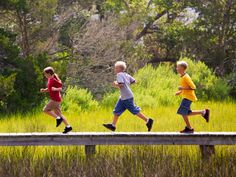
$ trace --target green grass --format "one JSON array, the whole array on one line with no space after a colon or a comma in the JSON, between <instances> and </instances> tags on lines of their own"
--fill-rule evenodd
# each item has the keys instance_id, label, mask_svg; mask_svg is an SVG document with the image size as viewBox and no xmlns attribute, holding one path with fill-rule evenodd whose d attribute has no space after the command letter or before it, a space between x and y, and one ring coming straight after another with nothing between
<instances>
[{"instance_id":1,"label":"green grass","mask_svg":"<svg viewBox=\"0 0 236 177\"><path fill-rule=\"evenodd\" d=\"M206 161L202 159L199 151L199 147L195 146L97 146L98 153L92 158L86 159L84 153L83 147L71 146L62 146L58 147L0 147L0 177L29 176L29 177L38 176L66 176L117 177L147 177L180 177L185 176L190 177L235 177L236 171L236 150L234 146L217 146L215 155ZM236 131L236 103L208 102L198 102L193 104L192 109L201 109L207 107L211 108L211 119L209 125L199 116L192 117L191 122L196 131ZM55 128L55 120L41 113L23 115L14 115L2 118L0 132L61 132L64 127ZM69 114L65 114L68 120L73 127L74 131L83 132L102 132L107 131L102 127L102 123L111 122L112 118L112 108L102 108L94 111ZM150 108L143 108L143 113L155 119L153 131L178 131L184 127L184 123L181 117L176 114L177 106ZM119 119L117 131L147 132L144 122L127 112Z\"/></svg>"},{"instance_id":2,"label":"green grass","mask_svg":"<svg viewBox=\"0 0 236 177\"><path fill-rule=\"evenodd\" d=\"M210 123L207 124L200 116L196 116L190 117L191 122L196 131L236 131L236 103L231 103L211 102L205 103L197 102L192 105L192 109L200 109L208 107L211 109L211 118ZM1 119L1 127L0 132L59 132L63 130L63 126L56 128L54 119L42 113L35 113L37 114L21 115L16 115ZM108 123L112 121L112 108L105 109L103 108L99 109L89 112L84 112L69 114L64 113L69 122L73 127L74 131L83 132L89 131L95 132L99 131L100 132L107 131L102 126L103 123ZM155 120L153 131L178 131L184 127L184 123L181 116L177 115L176 112L178 105L174 106L153 108L143 108L142 112L151 117ZM127 111L120 118L117 126L117 130L122 132L126 131L139 132L145 132L146 128L144 122L140 119L134 116Z\"/></svg>"}]
</instances>

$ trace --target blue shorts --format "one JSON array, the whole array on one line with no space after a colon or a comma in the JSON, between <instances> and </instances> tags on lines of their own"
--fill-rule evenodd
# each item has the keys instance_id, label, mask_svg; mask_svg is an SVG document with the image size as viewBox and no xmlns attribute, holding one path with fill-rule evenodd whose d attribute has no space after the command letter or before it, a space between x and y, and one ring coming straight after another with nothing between
<instances>
[{"instance_id":1,"label":"blue shorts","mask_svg":"<svg viewBox=\"0 0 236 177\"><path fill-rule=\"evenodd\" d=\"M139 113L142 110L139 107L134 104L134 100L133 98L129 98L131 99L123 100L119 99L117 103L113 112L114 114L119 116L120 115L127 109L133 114L135 115Z\"/></svg>"},{"instance_id":2,"label":"blue shorts","mask_svg":"<svg viewBox=\"0 0 236 177\"><path fill-rule=\"evenodd\" d=\"M184 115L188 115L192 112L190 107L192 102L193 101L187 100L189 99L184 98L182 101L180 106L177 112L177 114Z\"/></svg>"}]
</instances>

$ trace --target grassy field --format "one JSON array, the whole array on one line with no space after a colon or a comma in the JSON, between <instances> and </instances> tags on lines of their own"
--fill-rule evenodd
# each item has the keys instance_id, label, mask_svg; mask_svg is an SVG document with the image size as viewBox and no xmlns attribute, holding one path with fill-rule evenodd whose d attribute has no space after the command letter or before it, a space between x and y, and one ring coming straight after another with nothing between
<instances>
[{"instance_id":1,"label":"grassy field","mask_svg":"<svg viewBox=\"0 0 236 177\"><path fill-rule=\"evenodd\" d=\"M191 117L191 122L196 131L236 131L236 103L226 103L214 102L205 103L197 102L192 105L192 109L202 109L208 107L211 109L211 119L209 124L205 123L204 119L201 118L201 116L197 116ZM35 113L37 114L19 115L21 114L8 117L3 117L1 120L1 127L0 132L59 132L65 128L62 126L58 128L55 127L55 121L53 118L49 117L42 113ZM110 123L112 120L112 108L107 109L101 108L97 110L89 112L84 112L69 114L64 113L69 122L73 127L75 132L84 132L89 131L97 132L97 131L101 132L106 131L101 124L106 123ZM153 131L178 131L185 127L184 123L182 119L176 112L178 105L170 107L143 108L142 112L151 117L155 120ZM126 111L120 118L117 127L117 131L129 131L136 132L134 131L142 132L146 131L146 127L144 122Z\"/></svg>"},{"instance_id":2,"label":"grassy field","mask_svg":"<svg viewBox=\"0 0 236 177\"><path fill-rule=\"evenodd\" d=\"M180 177L184 176L191 177L236 177L236 148L233 146L224 146L216 147L216 153L211 159L203 160L200 155L199 150L197 146L99 146L97 149L98 153L92 158L86 160L83 147L72 147L0 147L0 176L4 177L27 176L31 177L36 176L54 176L73 176L83 177L87 176L96 177L139 177L143 176L148 177ZM192 105L192 109L199 109L209 107L212 111L210 123L208 124L200 117L192 117L191 122L196 131L236 131L236 103L205 102L203 103L199 102ZM55 128L55 120L41 113L36 113L27 115L14 115L1 118L1 127L0 132L58 132L62 131L64 127ZM83 132L86 131L97 131L101 132L106 131L102 126L102 123L110 122L112 118L112 108L107 109L101 108L92 112L86 112L74 113L69 115L65 114L75 131ZM177 107L160 107L156 108L143 108L144 113L155 119L153 131L178 131L184 127L183 120L176 113ZM119 120L117 130L122 132L127 131L138 132L146 131L145 123L127 112Z\"/></svg>"}]
</instances>

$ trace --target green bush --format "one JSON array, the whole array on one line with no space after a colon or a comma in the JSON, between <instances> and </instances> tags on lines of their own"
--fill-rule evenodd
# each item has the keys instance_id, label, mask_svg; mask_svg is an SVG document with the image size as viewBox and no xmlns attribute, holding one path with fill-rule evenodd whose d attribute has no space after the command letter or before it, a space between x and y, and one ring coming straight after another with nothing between
<instances>
[{"instance_id":1,"label":"green bush","mask_svg":"<svg viewBox=\"0 0 236 177\"><path fill-rule=\"evenodd\" d=\"M189 73L197 87L196 93L198 98L201 100L221 100L225 99L229 97L230 89L226 81L222 79L217 77L210 68L207 67L203 62L199 61L196 62L191 60L187 58L183 58L180 60L183 60L187 62L190 68L186 71Z\"/></svg>"},{"instance_id":2,"label":"green bush","mask_svg":"<svg viewBox=\"0 0 236 177\"><path fill-rule=\"evenodd\" d=\"M161 105L166 106L176 104L180 101L180 97L177 97L174 95L179 85L179 76L176 74L174 66L169 64L161 64L155 68L151 65L147 65L143 68L138 71L134 76L137 83L132 87L135 97L136 103L142 107L157 107ZM224 80L215 76L211 69L208 68L203 62L197 61L193 61L187 58L180 59L188 62L189 66L187 71L192 78L197 87L196 93L199 100L220 100L228 98L229 94L230 88ZM117 100L119 96L118 90L114 91L114 92L106 94L103 99L102 104L104 106L113 106Z\"/></svg>"},{"instance_id":3,"label":"green bush","mask_svg":"<svg viewBox=\"0 0 236 177\"><path fill-rule=\"evenodd\" d=\"M65 95L63 98L63 110L71 113L85 111L89 110L93 110L97 108L98 106L98 102L94 100L92 94L86 89L82 89L75 86L74 87L70 86L69 86L66 91Z\"/></svg>"},{"instance_id":4,"label":"green bush","mask_svg":"<svg viewBox=\"0 0 236 177\"><path fill-rule=\"evenodd\" d=\"M162 105L166 105L164 106L175 104L177 100L179 99L174 96L174 94L178 85L178 76L173 72L173 68L169 65L162 64L155 68L150 65L148 65L140 70L138 72L135 76L137 83L133 88L134 94L135 94L135 98L138 104L143 107L156 107Z\"/></svg>"},{"instance_id":5,"label":"green bush","mask_svg":"<svg viewBox=\"0 0 236 177\"><path fill-rule=\"evenodd\" d=\"M136 84L132 86L132 90L133 90L135 96L135 100L139 106L144 107L156 107L160 105L170 105L175 104L177 100L179 99L174 96L175 91L178 86L178 77L173 71L173 69L171 65L160 64L157 68L152 67L151 65L147 65L143 68L139 70L137 74L135 74ZM118 98L118 91L105 95L103 101L102 100L102 105L107 106L114 106L115 102Z\"/></svg>"},{"instance_id":6,"label":"green bush","mask_svg":"<svg viewBox=\"0 0 236 177\"><path fill-rule=\"evenodd\" d=\"M232 73L228 75L226 79L227 79L227 82L230 86L231 87L230 94L233 98L236 98L236 71L232 72Z\"/></svg>"},{"instance_id":7,"label":"green bush","mask_svg":"<svg viewBox=\"0 0 236 177\"><path fill-rule=\"evenodd\" d=\"M3 110L5 106L7 99L14 91L14 84L16 75L14 74L9 75L11 76L5 77L0 74L0 110Z\"/></svg>"},{"instance_id":8,"label":"green bush","mask_svg":"<svg viewBox=\"0 0 236 177\"><path fill-rule=\"evenodd\" d=\"M47 64L47 59L48 59L46 54L42 54L35 56L30 56L26 57L20 56L20 50L16 44L16 35L9 31L4 30L0 28L0 49L1 53L0 60L0 70L1 82L0 87L2 87L2 95L0 99L1 105L5 105L0 107L0 111L6 113L21 112L25 112L30 111L39 105L43 98L39 90L44 84L42 70ZM5 86L7 82L7 87Z\"/></svg>"}]
</instances>

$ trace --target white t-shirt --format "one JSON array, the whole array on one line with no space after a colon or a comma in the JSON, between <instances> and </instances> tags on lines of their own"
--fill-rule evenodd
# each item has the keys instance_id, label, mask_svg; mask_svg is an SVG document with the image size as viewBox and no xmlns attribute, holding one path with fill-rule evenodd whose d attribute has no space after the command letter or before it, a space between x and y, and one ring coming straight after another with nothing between
<instances>
[{"instance_id":1,"label":"white t-shirt","mask_svg":"<svg viewBox=\"0 0 236 177\"><path fill-rule=\"evenodd\" d=\"M121 100L126 100L134 97L132 90L131 92L130 84L134 83L135 81L135 79L131 76L128 74L124 72L121 72L117 74L117 82L120 84L125 84L123 85L125 86L121 87L120 92L120 96Z\"/></svg>"}]
</instances>

